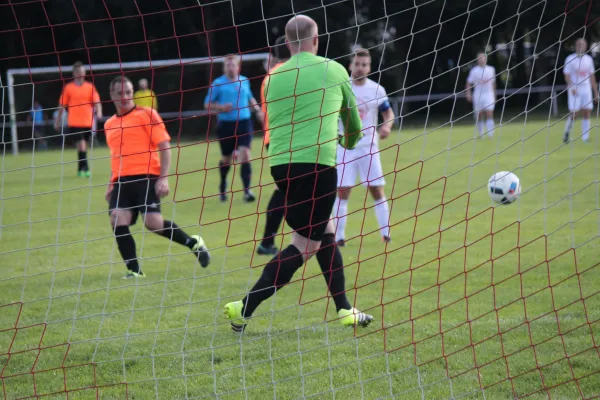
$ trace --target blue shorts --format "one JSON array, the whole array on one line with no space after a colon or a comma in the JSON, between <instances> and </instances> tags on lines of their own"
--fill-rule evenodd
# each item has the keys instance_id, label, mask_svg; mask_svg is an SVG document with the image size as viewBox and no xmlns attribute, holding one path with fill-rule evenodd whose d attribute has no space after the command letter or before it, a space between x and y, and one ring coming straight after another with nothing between
<instances>
[{"instance_id":1,"label":"blue shorts","mask_svg":"<svg viewBox=\"0 0 600 400\"><path fill-rule=\"evenodd\" d=\"M251 119L242 119L244 120L232 121L219 121L217 127L217 132L222 155L226 156L230 156L238 147L242 146L250 148L253 136L253 123Z\"/></svg>"}]
</instances>

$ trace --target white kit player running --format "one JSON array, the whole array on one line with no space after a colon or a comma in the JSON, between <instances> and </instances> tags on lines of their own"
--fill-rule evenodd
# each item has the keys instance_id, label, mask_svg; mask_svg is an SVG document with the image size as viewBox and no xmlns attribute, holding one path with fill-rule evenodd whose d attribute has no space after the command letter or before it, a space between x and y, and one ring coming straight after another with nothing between
<instances>
[{"instance_id":1,"label":"white kit player running","mask_svg":"<svg viewBox=\"0 0 600 400\"><path fill-rule=\"evenodd\" d=\"M591 56L586 54L587 48L587 43L585 39L581 38L576 41L576 53L569 55L566 59L563 71L568 88L568 105L570 114L567 119L563 139L566 144L569 140L570 133L575 117L581 116L582 120L582 138L585 143L589 140L590 122L591 111L593 108L593 102L598 102L598 84L595 75L595 69L594 62ZM592 100L592 89L594 95Z\"/></svg>"},{"instance_id":2,"label":"white kit player running","mask_svg":"<svg viewBox=\"0 0 600 400\"><path fill-rule=\"evenodd\" d=\"M385 89L377 83L367 78L371 70L371 57L369 51L365 49L357 49L351 61L350 68L352 82L352 88L356 98L363 127L364 136L359 142L354 150L347 150L338 145L337 156L338 194L333 208L333 212L336 222L336 241L339 246L345 246L345 230L348 212L348 201L352 187L356 184L357 175L362 184L367 187L374 201L374 209L380 229L381 236L386 243L390 241L389 208L384 190L385 181L383 173L378 144L378 137L384 139L388 137L394 122L395 115L390 105ZM378 128L378 112L382 114L383 122Z\"/></svg>"},{"instance_id":3,"label":"white kit player running","mask_svg":"<svg viewBox=\"0 0 600 400\"><path fill-rule=\"evenodd\" d=\"M477 53L477 65L470 70L465 87L466 93L467 101L473 104L474 115L476 119L476 124L478 129L479 137L483 137L484 133L484 123L487 130L487 136L493 136L494 124L493 116L496 99L496 72L494 67L487 65L487 56L482 52Z\"/></svg>"}]
</instances>

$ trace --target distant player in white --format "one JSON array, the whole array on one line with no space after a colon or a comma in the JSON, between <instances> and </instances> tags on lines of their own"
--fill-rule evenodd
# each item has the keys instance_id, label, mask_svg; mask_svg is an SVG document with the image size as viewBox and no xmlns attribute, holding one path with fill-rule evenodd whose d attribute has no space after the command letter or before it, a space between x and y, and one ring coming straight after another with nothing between
<instances>
[{"instance_id":1,"label":"distant player in white","mask_svg":"<svg viewBox=\"0 0 600 400\"><path fill-rule=\"evenodd\" d=\"M365 49L357 49L349 67L351 73L352 85L362 122L364 136L359 142L354 150L347 150L338 145L337 157L338 195L332 211L337 222L336 231L336 242L342 247L345 243L345 229L348 211L348 201L352 187L356 185L357 175L362 184L367 187L374 201L374 209L384 243L390 241L389 215L389 208L384 191L385 180L383 174L378 145L378 137L384 139L388 137L392 128L395 116L388 99L385 89L377 83L367 77L371 71L371 57L369 51ZM382 115L383 123L378 126L378 113Z\"/></svg>"},{"instance_id":2,"label":"distant player in white","mask_svg":"<svg viewBox=\"0 0 600 400\"><path fill-rule=\"evenodd\" d=\"M477 65L470 70L466 84L466 93L467 101L473 104L474 114L480 138L484 135L484 120L487 130L488 136L493 136L494 124L493 116L496 97L496 72L494 67L487 65L487 56L482 52L477 53Z\"/></svg>"},{"instance_id":3,"label":"distant player in white","mask_svg":"<svg viewBox=\"0 0 600 400\"><path fill-rule=\"evenodd\" d=\"M586 53L587 49L587 43L585 39L581 38L576 41L576 53L570 55L566 58L563 71L568 88L568 105L570 114L567 119L563 139L564 143L568 143L570 133L574 119L578 116L582 116L582 138L585 143L589 140L590 121L590 117L594 102L598 103L598 84L595 75L595 67L592 57ZM594 95L592 99L592 89Z\"/></svg>"}]
</instances>

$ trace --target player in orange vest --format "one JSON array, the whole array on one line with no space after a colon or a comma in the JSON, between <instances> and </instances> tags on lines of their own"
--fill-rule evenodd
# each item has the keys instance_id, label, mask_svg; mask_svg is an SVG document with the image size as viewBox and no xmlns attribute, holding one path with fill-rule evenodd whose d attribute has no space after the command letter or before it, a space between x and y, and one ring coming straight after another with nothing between
<instances>
[{"instance_id":1,"label":"player in orange vest","mask_svg":"<svg viewBox=\"0 0 600 400\"><path fill-rule=\"evenodd\" d=\"M265 228L262 240L257 249L257 254L264 255L273 255L278 253L278 247L273 243L277 234L285 213L285 195L274 185L275 188L267 207ZM265 84L270 74L272 74L285 62L290 58L290 52L286 44L286 40L285 36L281 36L276 40L272 49L270 68L268 73L263 80L260 91L260 99L264 117L264 145L268 149L270 136L268 124L267 111L267 104L265 98Z\"/></svg>"},{"instance_id":2,"label":"player in orange vest","mask_svg":"<svg viewBox=\"0 0 600 400\"><path fill-rule=\"evenodd\" d=\"M87 160L87 142L89 142L92 136L92 129L94 122L94 116L98 119L102 118L102 106L99 95L93 83L89 82L85 80L86 72L84 65L80 62L75 62L72 67L73 81L65 85L61 94L59 101L59 110L58 117L55 121L55 130L60 132L61 126L62 116L65 110L68 110L67 127L63 133L65 136L70 135L74 136L77 144L78 156L78 176L83 177L88 177L91 175Z\"/></svg>"}]
</instances>

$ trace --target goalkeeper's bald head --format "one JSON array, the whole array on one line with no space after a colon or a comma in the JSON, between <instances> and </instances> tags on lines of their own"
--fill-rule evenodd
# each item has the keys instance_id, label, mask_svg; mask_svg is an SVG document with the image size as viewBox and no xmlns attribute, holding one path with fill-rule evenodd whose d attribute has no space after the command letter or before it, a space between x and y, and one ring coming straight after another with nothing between
<instances>
[{"instance_id":1,"label":"goalkeeper's bald head","mask_svg":"<svg viewBox=\"0 0 600 400\"><path fill-rule=\"evenodd\" d=\"M318 27L315 21L310 17L303 15L296 15L287 22L285 30L287 40L290 46L290 50L292 54L296 54L300 52L304 51L316 54L318 50Z\"/></svg>"}]
</instances>

